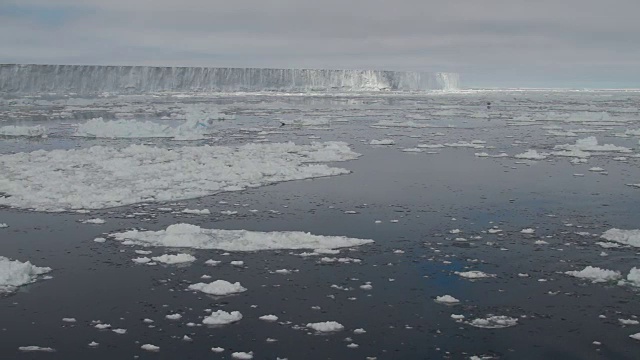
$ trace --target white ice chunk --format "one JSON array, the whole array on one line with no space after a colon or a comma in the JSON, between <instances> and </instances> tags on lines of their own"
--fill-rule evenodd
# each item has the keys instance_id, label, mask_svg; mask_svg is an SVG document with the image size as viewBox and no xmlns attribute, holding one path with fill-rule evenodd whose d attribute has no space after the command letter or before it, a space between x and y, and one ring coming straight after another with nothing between
<instances>
[{"instance_id":1,"label":"white ice chunk","mask_svg":"<svg viewBox=\"0 0 640 360\"><path fill-rule=\"evenodd\" d=\"M333 332L340 331L344 329L343 325L337 322L333 321L325 321L327 322L307 323L306 327L314 330L317 332Z\"/></svg>"},{"instance_id":2,"label":"white ice chunk","mask_svg":"<svg viewBox=\"0 0 640 360\"><path fill-rule=\"evenodd\" d=\"M359 156L345 143L337 142L315 143L308 145L296 145L292 143L249 144L238 147L210 146L188 146L169 149L136 144L125 148L95 146L90 148L52 151L39 150L32 152L0 155L0 166L2 173L0 180L0 192L8 196L0 196L0 205L43 211L59 211L81 209L100 209L151 201L166 202L201 197L225 191L236 191L279 182L345 174L350 171L317 163L351 160Z\"/></svg>"},{"instance_id":3,"label":"white ice chunk","mask_svg":"<svg viewBox=\"0 0 640 360\"><path fill-rule=\"evenodd\" d=\"M605 282L617 280L622 277L620 272L611 270L603 269L598 267L587 266L583 270L579 271L566 271L565 274L575 277L590 280L594 283Z\"/></svg>"},{"instance_id":4,"label":"white ice chunk","mask_svg":"<svg viewBox=\"0 0 640 360\"><path fill-rule=\"evenodd\" d=\"M601 237L607 240L635 247L640 247L640 230L625 230L613 228L604 232Z\"/></svg>"},{"instance_id":5,"label":"white ice chunk","mask_svg":"<svg viewBox=\"0 0 640 360\"><path fill-rule=\"evenodd\" d=\"M8 258L0 256L0 294L13 291L18 287L37 281L38 276L52 271L52 269L48 267L39 267L32 265L29 261L25 262L21 262L17 260L11 260Z\"/></svg>"},{"instance_id":6,"label":"white ice chunk","mask_svg":"<svg viewBox=\"0 0 640 360\"><path fill-rule=\"evenodd\" d=\"M490 316L486 318L478 318L466 323L472 326L480 328L494 329L503 328L509 327L517 325L518 319L505 316Z\"/></svg>"},{"instance_id":7,"label":"white ice chunk","mask_svg":"<svg viewBox=\"0 0 640 360\"><path fill-rule=\"evenodd\" d=\"M523 153L514 155L514 158L520 159L535 160L542 160L546 159L549 154L547 153L539 153L535 150L529 150Z\"/></svg>"},{"instance_id":8,"label":"white ice chunk","mask_svg":"<svg viewBox=\"0 0 640 360\"><path fill-rule=\"evenodd\" d=\"M441 296L437 296L435 299L436 302L443 304L452 305L460 303L460 301L454 297L450 295L445 295Z\"/></svg>"},{"instance_id":9,"label":"white ice chunk","mask_svg":"<svg viewBox=\"0 0 640 360\"><path fill-rule=\"evenodd\" d=\"M55 352L55 349L54 349L50 347L30 346L22 346L18 348L19 351L26 352Z\"/></svg>"},{"instance_id":10,"label":"white ice chunk","mask_svg":"<svg viewBox=\"0 0 640 360\"><path fill-rule=\"evenodd\" d=\"M189 290L199 291L208 294L216 296L224 296L239 293L248 290L242 286L239 282L233 283L223 280L217 280L210 283L199 283L193 284L188 287Z\"/></svg>"},{"instance_id":11,"label":"white ice chunk","mask_svg":"<svg viewBox=\"0 0 640 360\"><path fill-rule=\"evenodd\" d=\"M166 264L176 264L187 263L195 261L196 259L195 257L189 254L180 253L178 254L165 254L155 257L151 257L154 261Z\"/></svg>"},{"instance_id":12,"label":"white ice chunk","mask_svg":"<svg viewBox=\"0 0 640 360\"><path fill-rule=\"evenodd\" d=\"M45 137L47 133L47 129L44 126L39 125L35 126L4 126L0 127L0 136L14 136L37 137Z\"/></svg>"},{"instance_id":13,"label":"white ice chunk","mask_svg":"<svg viewBox=\"0 0 640 360\"><path fill-rule=\"evenodd\" d=\"M251 251L285 249L334 249L362 245L372 243L373 240L356 239L339 236L322 236L301 232L258 232L242 230L228 230L206 229L193 225L181 223L168 226L166 230L154 231L143 231L133 230L121 233L117 233L110 235L117 240L125 241L129 244L152 246L181 247L200 249L216 249L228 251Z\"/></svg>"},{"instance_id":14,"label":"white ice chunk","mask_svg":"<svg viewBox=\"0 0 640 360\"><path fill-rule=\"evenodd\" d=\"M160 349L160 347L150 344L145 344L141 346L141 349L152 352L158 352Z\"/></svg>"},{"instance_id":15,"label":"white ice chunk","mask_svg":"<svg viewBox=\"0 0 640 360\"><path fill-rule=\"evenodd\" d=\"M259 319L264 321L273 322L278 320L278 317L274 315L262 315L264 316L260 316Z\"/></svg>"},{"instance_id":16,"label":"white ice chunk","mask_svg":"<svg viewBox=\"0 0 640 360\"><path fill-rule=\"evenodd\" d=\"M392 139L388 139L376 140L375 139L370 141L370 145L394 145L395 143L396 142Z\"/></svg>"},{"instance_id":17,"label":"white ice chunk","mask_svg":"<svg viewBox=\"0 0 640 360\"><path fill-rule=\"evenodd\" d=\"M230 313L222 310L218 310L211 313L211 315L204 318L202 323L206 325L224 325L232 323L239 321L243 318L242 314L238 311L233 311Z\"/></svg>"}]
</instances>

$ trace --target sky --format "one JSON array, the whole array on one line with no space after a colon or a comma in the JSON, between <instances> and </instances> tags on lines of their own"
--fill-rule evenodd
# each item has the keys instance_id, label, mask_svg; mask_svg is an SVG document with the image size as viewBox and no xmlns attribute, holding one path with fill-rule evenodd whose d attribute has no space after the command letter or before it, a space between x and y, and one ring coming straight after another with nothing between
<instances>
[{"instance_id":1,"label":"sky","mask_svg":"<svg viewBox=\"0 0 640 360\"><path fill-rule=\"evenodd\" d=\"M129 65L237 67L367 69L459 72L465 87L640 88L640 0L286 0L0 0L0 63Z\"/></svg>"}]
</instances>

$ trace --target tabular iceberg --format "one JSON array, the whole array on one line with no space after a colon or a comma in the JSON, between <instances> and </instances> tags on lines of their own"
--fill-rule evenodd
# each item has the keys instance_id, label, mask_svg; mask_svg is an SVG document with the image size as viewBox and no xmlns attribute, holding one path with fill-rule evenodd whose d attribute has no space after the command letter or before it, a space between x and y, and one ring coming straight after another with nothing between
<instances>
[{"instance_id":1,"label":"tabular iceberg","mask_svg":"<svg viewBox=\"0 0 640 360\"><path fill-rule=\"evenodd\" d=\"M375 91L382 90L405 91L440 90L456 90L459 84L459 75L455 73L425 72L403 72L376 70L279 69L244 68L170 67L126 66L60 65L0 64L0 93L65 93L92 94L106 92L133 94L151 92L282 91Z\"/></svg>"}]
</instances>

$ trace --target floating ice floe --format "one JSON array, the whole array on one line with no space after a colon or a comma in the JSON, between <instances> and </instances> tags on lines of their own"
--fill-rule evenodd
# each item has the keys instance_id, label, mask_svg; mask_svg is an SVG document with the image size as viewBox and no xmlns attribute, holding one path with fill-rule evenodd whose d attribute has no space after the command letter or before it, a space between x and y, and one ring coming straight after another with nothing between
<instances>
[{"instance_id":1,"label":"floating ice floe","mask_svg":"<svg viewBox=\"0 0 640 360\"><path fill-rule=\"evenodd\" d=\"M640 321L633 319L618 319L620 323L620 324L625 325L636 325L640 324Z\"/></svg>"},{"instance_id":2,"label":"floating ice floe","mask_svg":"<svg viewBox=\"0 0 640 360\"><path fill-rule=\"evenodd\" d=\"M342 331L345 327L343 325L337 322L333 321L328 321L324 322L310 323L306 324L306 327L311 329L317 332L323 333L332 332Z\"/></svg>"},{"instance_id":3,"label":"floating ice floe","mask_svg":"<svg viewBox=\"0 0 640 360\"><path fill-rule=\"evenodd\" d=\"M417 153L424 151L422 149L418 148L405 148L400 151L404 152Z\"/></svg>"},{"instance_id":4,"label":"floating ice floe","mask_svg":"<svg viewBox=\"0 0 640 360\"><path fill-rule=\"evenodd\" d=\"M618 282L619 285L630 285L636 287L640 287L640 268L633 267L625 279Z\"/></svg>"},{"instance_id":5,"label":"floating ice floe","mask_svg":"<svg viewBox=\"0 0 640 360\"><path fill-rule=\"evenodd\" d=\"M243 317L241 313L238 311L227 312L222 310L218 310L213 312L202 320L202 323L206 325L225 325L240 321Z\"/></svg>"},{"instance_id":6,"label":"floating ice floe","mask_svg":"<svg viewBox=\"0 0 640 360\"><path fill-rule=\"evenodd\" d=\"M126 245L159 246L170 247L180 247L200 249L216 249L228 251L251 251L285 249L335 249L356 246L373 243L373 240L359 239L337 236L323 236L300 232L259 232L243 230L229 230L205 229L195 225L181 223L168 226L166 230L152 231L145 231L133 230L120 233L111 234L110 237L122 242Z\"/></svg>"},{"instance_id":7,"label":"floating ice floe","mask_svg":"<svg viewBox=\"0 0 640 360\"><path fill-rule=\"evenodd\" d=\"M155 257L150 258L157 262L168 264L176 264L189 263L195 261L196 259L195 257L189 254L179 253L181 254L165 254Z\"/></svg>"},{"instance_id":8,"label":"floating ice floe","mask_svg":"<svg viewBox=\"0 0 640 360\"><path fill-rule=\"evenodd\" d=\"M417 128L426 128L431 126L427 124L417 123L413 121L400 122L396 121L386 120L380 120L379 122L373 125L373 126L382 127L396 127Z\"/></svg>"},{"instance_id":9,"label":"floating ice floe","mask_svg":"<svg viewBox=\"0 0 640 360\"><path fill-rule=\"evenodd\" d=\"M182 212L182 213L198 215L207 215L211 214L210 210L208 209L184 209Z\"/></svg>"},{"instance_id":10,"label":"floating ice floe","mask_svg":"<svg viewBox=\"0 0 640 360\"><path fill-rule=\"evenodd\" d=\"M231 354L232 358L240 360L249 360L253 359L253 352L235 352Z\"/></svg>"},{"instance_id":11,"label":"floating ice floe","mask_svg":"<svg viewBox=\"0 0 640 360\"><path fill-rule=\"evenodd\" d=\"M5 223L0 223L0 228L8 228L9 226Z\"/></svg>"},{"instance_id":12,"label":"floating ice floe","mask_svg":"<svg viewBox=\"0 0 640 360\"><path fill-rule=\"evenodd\" d=\"M575 144L556 145L553 149L577 152L614 152L627 153L631 152L631 149L624 147L614 145L610 144L599 145L597 138L593 136L582 139L578 139ZM554 155L558 155L556 152Z\"/></svg>"},{"instance_id":13,"label":"floating ice floe","mask_svg":"<svg viewBox=\"0 0 640 360\"><path fill-rule=\"evenodd\" d=\"M442 296L438 296L435 298L435 302L443 304L452 305L454 305L460 303L460 301L454 297L450 295L444 295Z\"/></svg>"},{"instance_id":14,"label":"floating ice floe","mask_svg":"<svg viewBox=\"0 0 640 360\"><path fill-rule=\"evenodd\" d=\"M182 315L178 313L174 314L169 314L165 316L166 319L171 320L180 320L182 317Z\"/></svg>"},{"instance_id":15,"label":"floating ice floe","mask_svg":"<svg viewBox=\"0 0 640 360\"><path fill-rule=\"evenodd\" d=\"M278 320L278 317L274 315L263 315L265 316L260 316L259 319L264 321L273 322Z\"/></svg>"},{"instance_id":16,"label":"floating ice floe","mask_svg":"<svg viewBox=\"0 0 640 360\"><path fill-rule=\"evenodd\" d=\"M395 143L396 142L392 139L387 139L377 140L373 139L375 140L371 140L369 144L372 145L394 145Z\"/></svg>"},{"instance_id":17,"label":"floating ice floe","mask_svg":"<svg viewBox=\"0 0 640 360\"><path fill-rule=\"evenodd\" d=\"M149 121L126 120L122 119L116 120L104 120L101 118L94 118L82 124L79 124L72 136L81 137L110 138L170 138L174 140L198 140L208 138L212 132L216 132L206 122L195 120L189 120L176 127Z\"/></svg>"},{"instance_id":18,"label":"floating ice floe","mask_svg":"<svg viewBox=\"0 0 640 360\"><path fill-rule=\"evenodd\" d=\"M600 237L610 241L616 242L618 243L635 247L640 247L640 230L637 229L633 230L625 230L613 228L604 232Z\"/></svg>"},{"instance_id":19,"label":"floating ice floe","mask_svg":"<svg viewBox=\"0 0 640 360\"><path fill-rule=\"evenodd\" d=\"M469 279L479 279L495 277L497 276L494 274L490 274L480 271L472 271L460 272L456 271L455 274L459 275L461 277Z\"/></svg>"},{"instance_id":20,"label":"floating ice floe","mask_svg":"<svg viewBox=\"0 0 640 360\"><path fill-rule=\"evenodd\" d=\"M39 126L4 126L0 127L0 136L14 136L37 137L46 137L47 129L43 126L37 125Z\"/></svg>"},{"instance_id":21,"label":"floating ice floe","mask_svg":"<svg viewBox=\"0 0 640 360\"><path fill-rule=\"evenodd\" d=\"M26 352L55 352L56 350L50 347L30 346L22 346L18 348L19 351Z\"/></svg>"},{"instance_id":22,"label":"floating ice floe","mask_svg":"<svg viewBox=\"0 0 640 360\"><path fill-rule=\"evenodd\" d=\"M518 319L506 316L490 316L486 318L478 318L471 321L465 322L469 325L480 328L493 329L503 328L510 327L517 325Z\"/></svg>"},{"instance_id":23,"label":"floating ice floe","mask_svg":"<svg viewBox=\"0 0 640 360\"><path fill-rule=\"evenodd\" d=\"M141 346L141 349L144 350L152 352L158 352L160 349L160 347L150 344L145 344Z\"/></svg>"},{"instance_id":24,"label":"floating ice floe","mask_svg":"<svg viewBox=\"0 0 640 360\"><path fill-rule=\"evenodd\" d=\"M501 158L510 156L507 153L491 154L485 152L481 152L479 153L475 153L473 154L477 157L482 157L497 158Z\"/></svg>"},{"instance_id":25,"label":"floating ice floe","mask_svg":"<svg viewBox=\"0 0 640 360\"><path fill-rule=\"evenodd\" d=\"M99 146L82 149L58 150L0 155L0 165L3 174L0 183L0 205L43 211L59 211L81 209L99 209L152 201L173 201L201 197L225 191L235 191L279 182L345 174L350 171L317 163L351 160L359 156L345 143L337 142L315 143L308 145L296 145L292 143L249 144L238 147L211 146L183 147L168 149L136 144L125 148L115 148Z\"/></svg>"},{"instance_id":26,"label":"floating ice floe","mask_svg":"<svg viewBox=\"0 0 640 360\"><path fill-rule=\"evenodd\" d=\"M531 228L525 228L524 230L523 228L520 232L524 234L533 234L535 231L535 229Z\"/></svg>"},{"instance_id":27,"label":"floating ice floe","mask_svg":"<svg viewBox=\"0 0 640 360\"><path fill-rule=\"evenodd\" d=\"M3 293L13 292L16 288L36 281L40 275L50 272L52 269L48 267L39 267L32 265L29 261L25 262L21 262L17 260L11 260L8 258L0 256L0 294Z\"/></svg>"},{"instance_id":28,"label":"floating ice floe","mask_svg":"<svg viewBox=\"0 0 640 360\"><path fill-rule=\"evenodd\" d=\"M485 145L476 140L475 140L471 142L462 141L454 143L445 143L444 146L449 147L461 147L466 148L481 149L485 148Z\"/></svg>"},{"instance_id":29,"label":"floating ice floe","mask_svg":"<svg viewBox=\"0 0 640 360\"><path fill-rule=\"evenodd\" d=\"M539 153L535 150L529 150L523 153L514 155L514 158L520 159L533 160L542 160L546 159L549 154L547 153Z\"/></svg>"},{"instance_id":30,"label":"floating ice floe","mask_svg":"<svg viewBox=\"0 0 640 360\"><path fill-rule=\"evenodd\" d=\"M99 218L93 218L95 219L90 219L82 220L79 222L86 224L103 224L107 222L103 219Z\"/></svg>"},{"instance_id":31,"label":"floating ice floe","mask_svg":"<svg viewBox=\"0 0 640 360\"><path fill-rule=\"evenodd\" d=\"M594 283L606 282L618 280L622 277L621 273L617 271L610 270L604 269L598 267L586 266L583 270L577 271L566 271L565 274L575 277L590 280Z\"/></svg>"},{"instance_id":32,"label":"floating ice floe","mask_svg":"<svg viewBox=\"0 0 640 360\"><path fill-rule=\"evenodd\" d=\"M188 287L189 290L199 291L210 295L219 296L224 296L239 293L248 290L242 286L239 282L231 283L227 281L223 280L217 280L210 283L199 283L193 284Z\"/></svg>"}]
</instances>

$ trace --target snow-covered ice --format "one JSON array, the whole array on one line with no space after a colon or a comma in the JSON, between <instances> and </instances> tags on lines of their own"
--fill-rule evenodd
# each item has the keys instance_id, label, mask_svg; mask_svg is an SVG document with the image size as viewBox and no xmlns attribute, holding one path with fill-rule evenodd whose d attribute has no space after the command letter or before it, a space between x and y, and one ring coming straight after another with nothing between
<instances>
[{"instance_id":1,"label":"snow-covered ice","mask_svg":"<svg viewBox=\"0 0 640 360\"><path fill-rule=\"evenodd\" d=\"M594 283L613 281L620 279L622 277L620 272L611 270L604 269L597 267L590 266L586 266L583 270L577 271L566 271L565 274L575 277L590 280Z\"/></svg>"},{"instance_id":2,"label":"snow-covered ice","mask_svg":"<svg viewBox=\"0 0 640 360\"><path fill-rule=\"evenodd\" d=\"M327 322L307 323L306 327L314 330L317 332L335 332L340 331L344 329L343 325L337 322L333 321L325 321Z\"/></svg>"},{"instance_id":3,"label":"snow-covered ice","mask_svg":"<svg viewBox=\"0 0 640 360\"><path fill-rule=\"evenodd\" d=\"M13 125L11 126L4 126L0 127L0 136L14 136L37 137L44 137L47 133L47 129L43 126L39 125L35 126L17 126Z\"/></svg>"},{"instance_id":4,"label":"snow-covered ice","mask_svg":"<svg viewBox=\"0 0 640 360\"><path fill-rule=\"evenodd\" d=\"M535 150L530 149L523 153L514 155L514 158L520 159L533 160L543 160L547 158L549 154L545 153L539 153Z\"/></svg>"},{"instance_id":5,"label":"snow-covered ice","mask_svg":"<svg viewBox=\"0 0 640 360\"><path fill-rule=\"evenodd\" d=\"M635 247L640 247L640 230L637 229L633 230L626 230L613 228L604 232L601 237L609 241L616 242L618 243Z\"/></svg>"},{"instance_id":6,"label":"snow-covered ice","mask_svg":"<svg viewBox=\"0 0 640 360\"><path fill-rule=\"evenodd\" d=\"M180 253L178 254L165 254L155 257L150 258L157 262L168 264L174 264L189 263L195 261L196 259L195 257L189 254Z\"/></svg>"},{"instance_id":7,"label":"snow-covered ice","mask_svg":"<svg viewBox=\"0 0 640 360\"><path fill-rule=\"evenodd\" d=\"M40 275L50 272L52 269L48 267L39 267L32 265L30 261L25 262L21 262L17 260L12 260L6 257L0 256L0 293L14 291L17 287L32 283L36 281Z\"/></svg>"},{"instance_id":8,"label":"snow-covered ice","mask_svg":"<svg viewBox=\"0 0 640 360\"><path fill-rule=\"evenodd\" d=\"M55 349L54 349L50 347L30 346L22 346L18 348L19 351L26 352L55 352Z\"/></svg>"},{"instance_id":9,"label":"snow-covered ice","mask_svg":"<svg viewBox=\"0 0 640 360\"><path fill-rule=\"evenodd\" d=\"M460 301L454 297L450 295L445 295L441 296L437 296L435 299L436 302L443 304L452 305L460 303Z\"/></svg>"},{"instance_id":10,"label":"snow-covered ice","mask_svg":"<svg viewBox=\"0 0 640 360\"><path fill-rule=\"evenodd\" d=\"M239 282L231 283L227 281L223 280L218 280L208 283L199 283L193 284L188 287L189 290L198 291L211 295L218 296L224 296L239 293L248 290L242 286Z\"/></svg>"},{"instance_id":11,"label":"snow-covered ice","mask_svg":"<svg viewBox=\"0 0 640 360\"><path fill-rule=\"evenodd\" d=\"M101 118L95 118L78 125L73 135L77 137L114 138L171 138L175 140L198 140L208 138L209 134L215 131L209 127L205 122L187 121L175 127L150 121L137 121L124 119L114 120L104 120Z\"/></svg>"},{"instance_id":12,"label":"snow-covered ice","mask_svg":"<svg viewBox=\"0 0 640 360\"><path fill-rule=\"evenodd\" d=\"M457 272L456 270L455 274L459 275L461 277L471 279L478 279L494 277L497 275L493 274L489 274L481 271L475 271Z\"/></svg>"},{"instance_id":13,"label":"snow-covered ice","mask_svg":"<svg viewBox=\"0 0 640 360\"><path fill-rule=\"evenodd\" d=\"M259 232L243 230L229 230L205 229L195 225L181 223L168 226L166 230L152 231L145 231L133 230L120 233L110 234L111 237L128 245L158 246L173 247L182 247L200 249L216 249L228 251L251 251L285 249L334 249L362 245L372 243L373 240L358 239L339 236L323 236L300 232Z\"/></svg>"},{"instance_id":14,"label":"snow-covered ice","mask_svg":"<svg viewBox=\"0 0 640 360\"><path fill-rule=\"evenodd\" d=\"M373 139L375 140L371 140L369 144L372 145L394 145L395 143L396 142L392 139L387 139L377 140Z\"/></svg>"},{"instance_id":15,"label":"snow-covered ice","mask_svg":"<svg viewBox=\"0 0 640 360\"><path fill-rule=\"evenodd\" d=\"M240 360L249 360L253 359L253 352L235 352L231 354L232 358Z\"/></svg>"},{"instance_id":16,"label":"snow-covered ice","mask_svg":"<svg viewBox=\"0 0 640 360\"><path fill-rule=\"evenodd\" d=\"M141 349L144 350L152 352L157 352L161 349L159 348L161 347L150 344L145 344L141 346Z\"/></svg>"},{"instance_id":17,"label":"snow-covered ice","mask_svg":"<svg viewBox=\"0 0 640 360\"><path fill-rule=\"evenodd\" d=\"M308 145L297 145L291 143L249 144L238 147L210 146L179 147L171 149L142 145L131 145L125 148L97 146L81 149L24 152L13 154L0 155L0 166L3 170L3 175L0 179L0 192L8 196L0 196L0 205L43 211L60 211L78 209L99 209L152 201L171 201L201 197L225 191L235 191L280 182L346 174L348 170L330 167L319 163L350 160L359 157L346 143L337 142L315 143Z\"/></svg>"},{"instance_id":18,"label":"snow-covered ice","mask_svg":"<svg viewBox=\"0 0 640 360\"><path fill-rule=\"evenodd\" d=\"M243 318L242 314L238 311L227 312L222 310L218 310L213 312L208 316L203 319L202 323L206 325L225 325L233 323L239 321Z\"/></svg>"},{"instance_id":19,"label":"snow-covered ice","mask_svg":"<svg viewBox=\"0 0 640 360\"><path fill-rule=\"evenodd\" d=\"M479 328L495 329L509 327L517 325L518 319L506 316L490 316L486 318L477 318L470 321L466 323L470 325Z\"/></svg>"},{"instance_id":20,"label":"snow-covered ice","mask_svg":"<svg viewBox=\"0 0 640 360\"><path fill-rule=\"evenodd\" d=\"M271 322L279 320L278 319L278 317L274 315L262 315L264 316L260 316L259 319L262 320Z\"/></svg>"}]
</instances>

